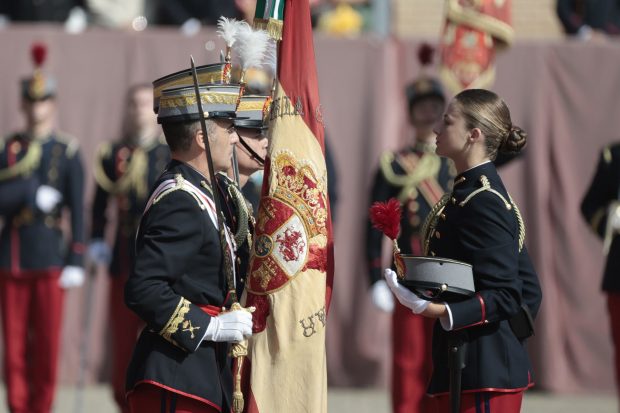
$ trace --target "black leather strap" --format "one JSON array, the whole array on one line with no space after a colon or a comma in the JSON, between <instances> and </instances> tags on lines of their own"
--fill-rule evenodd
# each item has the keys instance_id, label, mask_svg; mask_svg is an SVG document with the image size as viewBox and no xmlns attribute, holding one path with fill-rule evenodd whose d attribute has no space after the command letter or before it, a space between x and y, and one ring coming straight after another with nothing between
<instances>
[{"instance_id":1,"label":"black leather strap","mask_svg":"<svg viewBox=\"0 0 620 413\"><path fill-rule=\"evenodd\" d=\"M252 157L258 161L261 165L262 166L264 166L265 160L254 151L247 143L243 138L239 137L239 141L244 148L249 152Z\"/></svg>"}]
</instances>

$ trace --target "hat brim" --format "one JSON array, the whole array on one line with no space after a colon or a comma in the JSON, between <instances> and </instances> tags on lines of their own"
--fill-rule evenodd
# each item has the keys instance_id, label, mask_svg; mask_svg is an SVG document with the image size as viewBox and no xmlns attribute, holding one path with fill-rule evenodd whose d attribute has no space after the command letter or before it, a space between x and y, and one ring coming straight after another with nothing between
<instances>
[{"instance_id":1,"label":"hat brim","mask_svg":"<svg viewBox=\"0 0 620 413\"><path fill-rule=\"evenodd\" d=\"M267 127L263 122L249 119L237 118L234 122L235 127L240 128L258 130L264 130L268 129L268 125Z\"/></svg>"},{"instance_id":2,"label":"hat brim","mask_svg":"<svg viewBox=\"0 0 620 413\"><path fill-rule=\"evenodd\" d=\"M159 124L166 123L176 123L185 122L200 121L200 116L196 113L194 114L187 114L171 116L162 118L158 118L157 121ZM214 112L205 112L205 119L221 119L234 121L236 118L236 112L228 112L216 111Z\"/></svg>"},{"instance_id":3,"label":"hat brim","mask_svg":"<svg viewBox=\"0 0 620 413\"><path fill-rule=\"evenodd\" d=\"M44 95L34 97L27 93L24 93L22 96L23 99L30 102L35 102L42 101L50 99L55 98L56 94L54 93L48 93Z\"/></svg>"},{"instance_id":4,"label":"hat brim","mask_svg":"<svg viewBox=\"0 0 620 413\"><path fill-rule=\"evenodd\" d=\"M422 94L421 94L410 99L409 100L409 106L411 107L420 102L429 99L437 99L442 101L443 102L447 101L445 97L441 92L437 91L429 91L429 92Z\"/></svg>"}]
</instances>

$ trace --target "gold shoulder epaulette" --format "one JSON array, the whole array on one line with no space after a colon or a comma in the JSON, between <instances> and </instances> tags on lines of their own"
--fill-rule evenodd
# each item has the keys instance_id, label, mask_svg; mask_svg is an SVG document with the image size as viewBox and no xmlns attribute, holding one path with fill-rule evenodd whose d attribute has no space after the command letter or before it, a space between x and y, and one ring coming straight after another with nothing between
<instances>
[{"instance_id":1,"label":"gold shoulder epaulette","mask_svg":"<svg viewBox=\"0 0 620 413\"><path fill-rule=\"evenodd\" d=\"M509 201L499 192L491 187L490 182L486 176L482 175L480 179L482 186L469 194L464 200L459 203L459 206L463 207L475 196L480 193L485 191L495 194L503 203L507 210L514 210L517 220L519 228L519 252L522 250L525 239L525 227L523 219L519 209L508 193Z\"/></svg>"},{"instance_id":2,"label":"gold shoulder epaulette","mask_svg":"<svg viewBox=\"0 0 620 413\"><path fill-rule=\"evenodd\" d=\"M113 147L112 143L108 142L103 142L105 143L100 144L97 150L96 155L96 160L98 161L102 161L103 159L107 159L111 157L113 151Z\"/></svg>"},{"instance_id":3,"label":"gold shoulder epaulette","mask_svg":"<svg viewBox=\"0 0 620 413\"><path fill-rule=\"evenodd\" d=\"M39 167L42 154L42 148L39 142L32 142L28 147L28 149L24 157L19 161L9 167L0 170L0 181L2 181L20 176L26 177Z\"/></svg>"},{"instance_id":4,"label":"gold shoulder epaulette","mask_svg":"<svg viewBox=\"0 0 620 413\"><path fill-rule=\"evenodd\" d=\"M180 174L176 174L174 177L175 181L175 185L163 191L153 199L153 205L154 205L161 201L164 197L176 191L181 190L191 195L197 203L201 210L206 210L207 206L205 202L196 194L197 188L194 190L191 189L191 184L186 186L186 181L184 177Z\"/></svg>"},{"instance_id":5,"label":"gold shoulder epaulette","mask_svg":"<svg viewBox=\"0 0 620 413\"><path fill-rule=\"evenodd\" d=\"M394 161L394 156L393 152L389 151L385 151L380 158L380 169L383 174L388 182L394 185L396 183L392 182L396 180L400 177L393 172L392 162Z\"/></svg>"},{"instance_id":6,"label":"gold shoulder epaulette","mask_svg":"<svg viewBox=\"0 0 620 413\"><path fill-rule=\"evenodd\" d=\"M77 152L79 148L79 144L77 140L78 139L72 139L67 145L66 152L65 152L68 159L72 159L74 157Z\"/></svg>"},{"instance_id":7,"label":"gold shoulder epaulette","mask_svg":"<svg viewBox=\"0 0 620 413\"><path fill-rule=\"evenodd\" d=\"M494 194L500 198L504 204L507 210L511 210L512 206L504 196L500 193L491 187L490 182L486 176L482 175L480 179L482 186L469 194L464 200L459 203L459 206L463 207L475 196L478 194L486 191Z\"/></svg>"},{"instance_id":8,"label":"gold shoulder epaulette","mask_svg":"<svg viewBox=\"0 0 620 413\"><path fill-rule=\"evenodd\" d=\"M77 152L79 148L79 141L74 137L64 132L57 131L54 135L56 140L66 145L65 153L68 159L73 158Z\"/></svg>"},{"instance_id":9,"label":"gold shoulder epaulette","mask_svg":"<svg viewBox=\"0 0 620 413\"><path fill-rule=\"evenodd\" d=\"M147 154L139 148L134 149L129 164L126 171L120 178L115 181L109 178L104 169L103 164L103 160L111 155L112 147L109 143L101 145L97 153L94 165L94 175L96 183L107 192L113 194L127 193L132 188L139 198L145 198L147 190L146 177L148 162Z\"/></svg>"},{"instance_id":10,"label":"gold shoulder epaulette","mask_svg":"<svg viewBox=\"0 0 620 413\"><path fill-rule=\"evenodd\" d=\"M606 164L610 164L612 160L612 155L611 151L610 146L607 146L603 149L602 156L603 154L603 158Z\"/></svg>"},{"instance_id":11,"label":"gold shoulder epaulette","mask_svg":"<svg viewBox=\"0 0 620 413\"><path fill-rule=\"evenodd\" d=\"M437 176L441 167L441 160L436 154L427 153L420 157L412 152L405 157L395 156L393 152L387 151L382 156L380 162L380 168L383 175L388 183L393 186L402 188L397 197L401 202L407 199L412 194L416 194L415 187L426 179ZM405 170L405 174L398 174L394 172L393 165L394 160Z\"/></svg>"}]
</instances>

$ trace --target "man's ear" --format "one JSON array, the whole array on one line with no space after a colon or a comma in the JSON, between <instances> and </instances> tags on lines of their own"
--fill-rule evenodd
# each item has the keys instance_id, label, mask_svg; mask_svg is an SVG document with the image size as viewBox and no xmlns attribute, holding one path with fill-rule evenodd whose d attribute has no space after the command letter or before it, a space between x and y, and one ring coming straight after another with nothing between
<instances>
[{"instance_id":1,"label":"man's ear","mask_svg":"<svg viewBox=\"0 0 620 413\"><path fill-rule=\"evenodd\" d=\"M198 129L195 134L194 137L195 142L202 150L206 150L206 149L203 138L204 135L203 134L202 129Z\"/></svg>"}]
</instances>

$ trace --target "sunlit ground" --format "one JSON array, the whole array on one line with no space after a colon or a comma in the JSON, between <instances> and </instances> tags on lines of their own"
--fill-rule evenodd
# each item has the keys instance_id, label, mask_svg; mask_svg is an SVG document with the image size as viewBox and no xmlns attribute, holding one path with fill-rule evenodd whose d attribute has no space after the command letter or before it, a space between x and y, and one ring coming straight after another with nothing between
<instances>
[{"instance_id":1,"label":"sunlit ground","mask_svg":"<svg viewBox=\"0 0 620 413\"><path fill-rule=\"evenodd\" d=\"M611 394L589 395L553 395L531 391L526 396L523 407L521 412L542 413L618 413L615 397ZM354 389L330 389L328 402L329 412L336 413L346 412L357 413L389 413L389 401L387 392L379 390ZM116 413L109 389L104 386L92 386L87 388L84 393L84 407L81 413ZM56 402L55 413L79 413L76 408L76 393L74 388L64 387L59 390ZM3 386L0 392L1 399L0 413L8 413Z\"/></svg>"}]
</instances>

